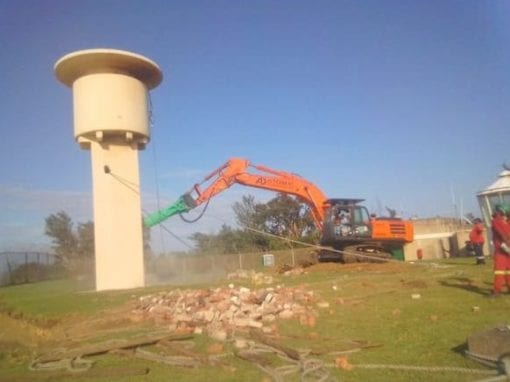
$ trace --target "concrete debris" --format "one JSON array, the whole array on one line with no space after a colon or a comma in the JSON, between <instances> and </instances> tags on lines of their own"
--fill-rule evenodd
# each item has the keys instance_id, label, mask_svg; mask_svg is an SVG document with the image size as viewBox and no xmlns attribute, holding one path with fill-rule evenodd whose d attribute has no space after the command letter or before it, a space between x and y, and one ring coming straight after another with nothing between
<instances>
[{"instance_id":1,"label":"concrete debris","mask_svg":"<svg viewBox=\"0 0 510 382\"><path fill-rule=\"evenodd\" d=\"M227 286L208 289L184 290L176 290L143 296L139 298L138 303L132 313L135 320L152 320L157 324L164 325L172 331L200 334L205 333L217 341L226 341L234 331L256 329L268 334L274 334L277 328L275 322L279 319L297 319L302 325L315 326L316 322L317 312L314 307L321 307L328 303L317 298L312 291L308 291L303 287L270 287L259 289L252 289L245 287L237 287L231 284Z\"/></svg>"}]
</instances>

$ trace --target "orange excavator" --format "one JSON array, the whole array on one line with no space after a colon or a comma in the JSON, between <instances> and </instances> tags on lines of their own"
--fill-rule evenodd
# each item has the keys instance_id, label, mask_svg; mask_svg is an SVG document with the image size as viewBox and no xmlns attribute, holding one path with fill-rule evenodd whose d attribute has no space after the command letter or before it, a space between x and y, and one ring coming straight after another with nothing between
<instances>
[{"instance_id":1,"label":"orange excavator","mask_svg":"<svg viewBox=\"0 0 510 382\"><path fill-rule=\"evenodd\" d=\"M236 184L293 195L309 206L315 224L321 233L320 246L334 248L334 251L321 250L318 255L318 261L341 261L345 262L364 261L367 257L404 259L403 252L403 244L413 241L413 226L411 222L396 218L377 218L370 216L366 207L359 204L364 199L329 199L317 186L296 174L272 169L265 166L255 165L243 158L232 158L205 177L201 182L196 184L173 204L146 217L144 221L145 226L152 227L174 215L190 211L198 206L208 202L216 195Z\"/></svg>"}]
</instances>

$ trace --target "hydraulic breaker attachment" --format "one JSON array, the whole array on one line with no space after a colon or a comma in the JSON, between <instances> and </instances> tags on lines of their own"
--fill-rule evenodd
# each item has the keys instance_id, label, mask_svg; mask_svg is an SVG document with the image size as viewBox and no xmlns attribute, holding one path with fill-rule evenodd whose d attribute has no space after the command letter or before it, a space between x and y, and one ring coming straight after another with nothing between
<instances>
[{"instance_id":1,"label":"hydraulic breaker attachment","mask_svg":"<svg viewBox=\"0 0 510 382\"><path fill-rule=\"evenodd\" d=\"M189 211L195 207L195 202L189 194L183 194L177 201L171 205L165 208L155 212L149 215L144 218L144 225L149 228L154 226L177 214Z\"/></svg>"}]
</instances>

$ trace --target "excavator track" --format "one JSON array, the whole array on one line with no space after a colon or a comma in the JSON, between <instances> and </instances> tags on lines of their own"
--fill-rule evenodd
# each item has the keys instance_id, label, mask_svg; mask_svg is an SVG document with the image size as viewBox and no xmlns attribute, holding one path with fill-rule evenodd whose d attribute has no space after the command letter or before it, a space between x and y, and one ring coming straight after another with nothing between
<instances>
[{"instance_id":1,"label":"excavator track","mask_svg":"<svg viewBox=\"0 0 510 382\"><path fill-rule=\"evenodd\" d=\"M379 263L392 258L392 254L388 251L380 247L375 245L365 244L357 245L348 246L343 249L344 253L342 255L344 263L365 262L372 262Z\"/></svg>"},{"instance_id":2,"label":"excavator track","mask_svg":"<svg viewBox=\"0 0 510 382\"><path fill-rule=\"evenodd\" d=\"M341 249L342 253L335 251L321 250L318 254L317 258L319 262L331 262L354 263L358 262L363 263L369 262L380 263L392 258L391 253L380 246L367 244L359 244L357 245L352 245Z\"/></svg>"}]
</instances>

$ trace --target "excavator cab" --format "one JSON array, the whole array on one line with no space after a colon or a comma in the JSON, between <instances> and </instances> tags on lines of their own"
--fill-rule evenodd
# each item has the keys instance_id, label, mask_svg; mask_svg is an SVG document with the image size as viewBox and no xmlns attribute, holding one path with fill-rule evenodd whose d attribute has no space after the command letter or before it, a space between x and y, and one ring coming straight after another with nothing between
<instances>
[{"instance_id":1,"label":"excavator cab","mask_svg":"<svg viewBox=\"0 0 510 382\"><path fill-rule=\"evenodd\" d=\"M361 261L355 254L367 255L375 259L382 258L398 258L403 260L402 244L413 241L413 228L411 223L398 218L372 218L365 207L359 204L364 199L328 199L326 203L326 211L323 226L323 234L321 238L321 245L332 247L338 251L343 251L343 253L324 250L319 253L318 261L340 261L344 262Z\"/></svg>"},{"instance_id":2,"label":"excavator cab","mask_svg":"<svg viewBox=\"0 0 510 382\"><path fill-rule=\"evenodd\" d=\"M329 206L325 215L325 219L323 223L323 230L322 245L338 246L333 244L342 243L342 246L351 243L356 243L360 241L364 241L371 236L372 231L369 212L365 207L357 204L364 199L330 199L326 201Z\"/></svg>"}]
</instances>

